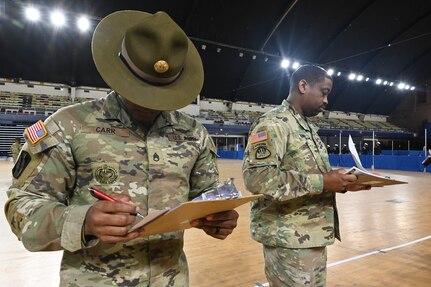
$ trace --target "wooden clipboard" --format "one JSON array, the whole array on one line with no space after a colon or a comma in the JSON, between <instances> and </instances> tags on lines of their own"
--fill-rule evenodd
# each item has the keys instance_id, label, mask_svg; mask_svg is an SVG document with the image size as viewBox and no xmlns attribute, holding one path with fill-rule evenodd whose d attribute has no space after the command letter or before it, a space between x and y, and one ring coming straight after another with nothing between
<instances>
[{"instance_id":1,"label":"wooden clipboard","mask_svg":"<svg viewBox=\"0 0 431 287\"><path fill-rule=\"evenodd\" d=\"M370 185L373 187L381 187L389 185L403 184L407 184L407 182L402 181L390 178L391 177L374 174L373 174L364 170L360 169L356 167L352 167L344 173L349 174L354 174L358 177L357 181L354 182L354 184L359 184Z\"/></svg>"},{"instance_id":2,"label":"wooden clipboard","mask_svg":"<svg viewBox=\"0 0 431 287\"><path fill-rule=\"evenodd\" d=\"M145 232L143 236L158 234L191 228L190 222L196 219L205 217L208 215L216 213L235 209L239 206L264 196L260 194L258 195L251 195L233 199L211 200L191 201L183 203L176 207L171 209L153 212L135 224L129 231L130 232L139 228L144 227Z\"/></svg>"}]
</instances>

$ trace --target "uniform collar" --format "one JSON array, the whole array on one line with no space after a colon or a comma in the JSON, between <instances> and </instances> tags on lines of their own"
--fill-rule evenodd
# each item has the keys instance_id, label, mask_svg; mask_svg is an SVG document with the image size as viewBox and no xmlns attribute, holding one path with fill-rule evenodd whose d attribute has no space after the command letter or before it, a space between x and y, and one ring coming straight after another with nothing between
<instances>
[{"instance_id":1,"label":"uniform collar","mask_svg":"<svg viewBox=\"0 0 431 287\"><path fill-rule=\"evenodd\" d=\"M284 101L283 99L282 105L286 107L287 109L293 116L301 127L305 130L309 130L311 129L316 132L320 129L306 117L298 113L293 105L285 99Z\"/></svg>"},{"instance_id":2,"label":"uniform collar","mask_svg":"<svg viewBox=\"0 0 431 287\"><path fill-rule=\"evenodd\" d=\"M135 130L139 129L138 125L130 116L121 103L117 93L113 91L108 94L102 108L104 118L107 120L112 120L121 122L122 124ZM175 111L162 111L155 120L153 124L150 129L155 130L168 126L181 125L179 118L179 113Z\"/></svg>"}]
</instances>

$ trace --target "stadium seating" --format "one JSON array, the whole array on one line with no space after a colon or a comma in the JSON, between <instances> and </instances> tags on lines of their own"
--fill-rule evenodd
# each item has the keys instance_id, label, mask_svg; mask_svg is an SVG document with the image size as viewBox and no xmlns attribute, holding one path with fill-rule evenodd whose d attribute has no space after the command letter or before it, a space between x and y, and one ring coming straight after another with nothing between
<instances>
[{"instance_id":1,"label":"stadium seating","mask_svg":"<svg viewBox=\"0 0 431 287\"><path fill-rule=\"evenodd\" d=\"M71 97L66 96L22 93L0 91L0 114L11 117L22 115L35 118L40 117L47 117L59 109L72 104L92 100L94 98L77 97L72 101ZM229 130L234 133L239 133L243 135L247 133L250 125L259 117L263 114L263 112L242 110L223 110L201 109L199 115L194 117L199 121L207 126L212 125L215 131L218 131L223 127L225 133ZM344 112L335 113L342 116L328 118L320 116L310 118L321 130L338 131L375 131L403 133L403 129L387 122L369 121L365 121L358 119L352 119L351 114L346 114L346 118L343 118ZM15 132L11 127L6 125L0 127L2 133L10 135L2 139L3 146L0 146L0 152L9 151L9 146L13 143L15 136L22 136L23 127L18 127L19 132ZM256 109L261 108L256 104L250 103L248 106L253 108L254 104ZM6 123L0 121L1 124ZM29 122L28 125L33 124Z\"/></svg>"}]
</instances>

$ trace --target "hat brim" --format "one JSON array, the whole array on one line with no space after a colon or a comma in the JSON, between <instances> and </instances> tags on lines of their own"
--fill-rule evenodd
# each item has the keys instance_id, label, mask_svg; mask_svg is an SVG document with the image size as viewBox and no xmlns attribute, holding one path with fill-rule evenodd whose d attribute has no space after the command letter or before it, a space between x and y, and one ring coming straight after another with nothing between
<instances>
[{"instance_id":1,"label":"hat brim","mask_svg":"<svg viewBox=\"0 0 431 287\"><path fill-rule=\"evenodd\" d=\"M143 107L155 110L173 110L181 108L189 104L197 97L201 90L203 85L204 75L202 62L199 54L196 48L190 40L183 70L179 77L173 82L167 85L153 85L141 79L133 73L128 68L119 56L120 47L126 32L130 27L140 23L146 18L153 14L144 12L127 10L116 12L107 16L99 23L94 32L92 42L92 54L96 67L102 78L107 84L111 88L123 97L133 103Z\"/></svg>"}]
</instances>

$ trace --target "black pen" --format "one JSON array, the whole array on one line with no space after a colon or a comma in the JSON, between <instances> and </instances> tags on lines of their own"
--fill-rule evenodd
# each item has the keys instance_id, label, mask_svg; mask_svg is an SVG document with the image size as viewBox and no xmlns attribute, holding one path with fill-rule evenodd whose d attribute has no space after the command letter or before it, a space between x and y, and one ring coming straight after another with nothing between
<instances>
[{"instance_id":1,"label":"black pen","mask_svg":"<svg viewBox=\"0 0 431 287\"><path fill-rule=\"evenodd\" d=\"M89 191L92 196L100 200L106 200L112 202L120 202L118 201L106 194L100 190L93 187L91 187L87 189L89 190ZM141 218L145 218L144 217L141 213L137 212L138 213L133 213L131 214Z\"/></svg>"}]
</instances>

